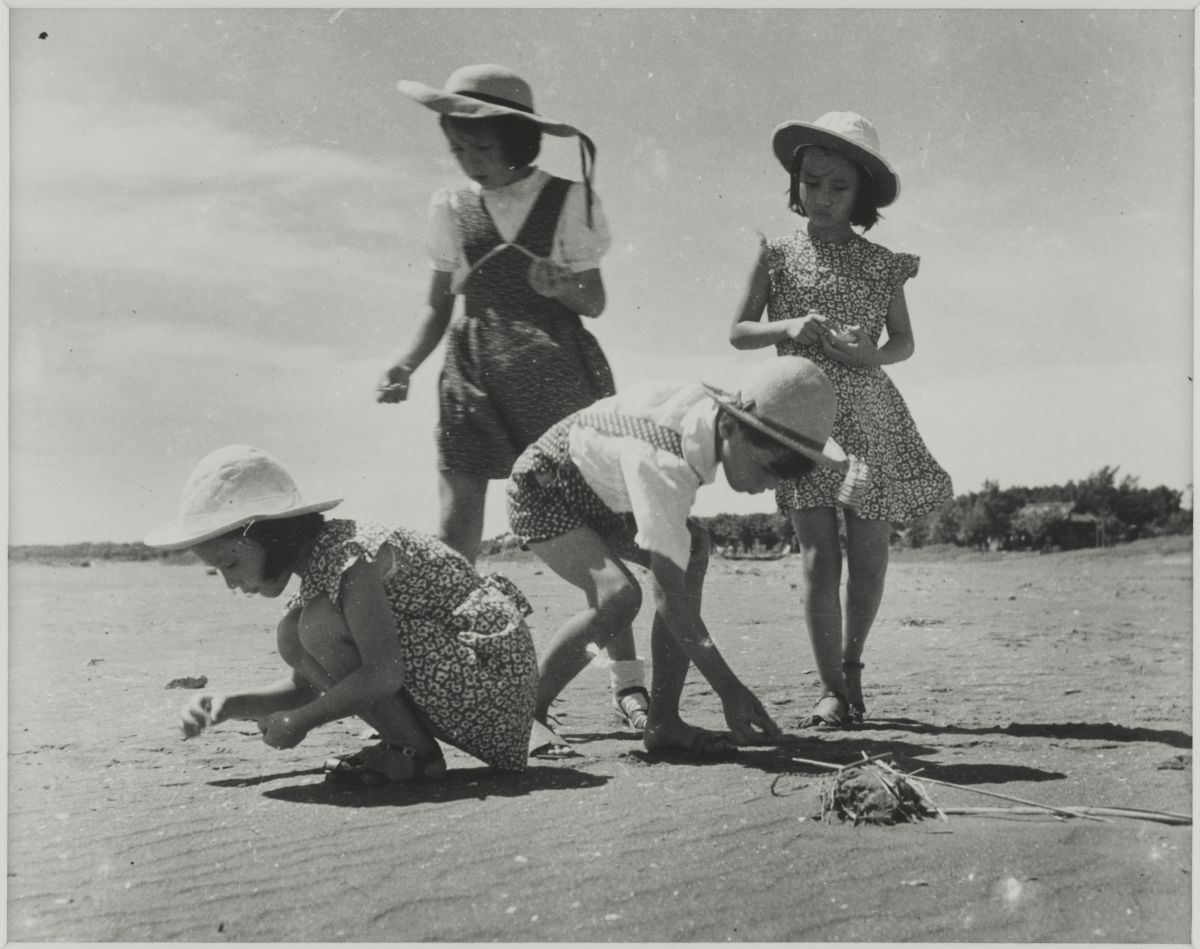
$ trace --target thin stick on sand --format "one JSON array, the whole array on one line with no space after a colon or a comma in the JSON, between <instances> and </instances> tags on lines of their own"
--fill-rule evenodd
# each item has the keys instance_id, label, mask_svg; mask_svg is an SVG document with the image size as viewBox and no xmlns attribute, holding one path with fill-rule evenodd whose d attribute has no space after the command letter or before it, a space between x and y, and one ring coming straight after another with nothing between
<instances>
[{"instance_id":1,"label":"thin stick on sand","mask_svg":"<svg viewBox=\"0 0 1200 949\"><path fill-rule=\"evenodd\" d=\"M1092 815L1150 820L1166 824L1191 826L1192 820L1191 816L1130 808L1089 807L1069 807L1065 809L1079 816ZM1045 811L1039 807L1008 806L976 807L963 806L941 808L945 813L953 815L970 815L1005 814L1022 815L1041 814Z\"/></svg>"}]
</instances>

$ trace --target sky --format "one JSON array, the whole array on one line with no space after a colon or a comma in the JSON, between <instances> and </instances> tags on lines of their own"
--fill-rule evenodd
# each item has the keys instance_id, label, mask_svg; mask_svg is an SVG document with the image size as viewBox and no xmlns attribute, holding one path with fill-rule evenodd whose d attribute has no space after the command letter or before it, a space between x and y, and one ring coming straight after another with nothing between
<instances>
[{"instance_id":1,"label":"sky","mask_svg":"<svg viewBox=\"0 0 1200 949\"><path fill-rule=\"evenodd\" d=\"M595 183L614 237L602 266L609 306L590 327L610 358L619 386L647 377L731 383L772 350L735 352L726 340L762 234L783 236L804 223L786 209L787 178L770 151L771 130L781 122L851 109L873 121L903 190L867 238L922 259L905 291L917 345L913 359L887 369L960 495L995 480L1003 487L1065 483L1112 464L1144 485L1187 490L1192 480L1193 27L1190 9L425 8L14 8L9 11L11 229L9 271L9 543L133 542L176 512L182 485L197 460L224 443L254 444L281 459L307 498L345 497L338 514L437 530L437 480L433 437L440 349L417 373L406 405L377 405L373 391L382 371L413 334L430 278L424 231L431 192L464 184L431 113L395 90L402 77L438 86L460 65L502 63L530 80L539 113L584 129L599 145ZM720 480L700 493L696 513L771 511L772 497L736 495ZM553 173L579 177L574 142L546 138L540 164ZM484 535L506 531L502 482L490 489Z\"/></svg>"}]
</instances>

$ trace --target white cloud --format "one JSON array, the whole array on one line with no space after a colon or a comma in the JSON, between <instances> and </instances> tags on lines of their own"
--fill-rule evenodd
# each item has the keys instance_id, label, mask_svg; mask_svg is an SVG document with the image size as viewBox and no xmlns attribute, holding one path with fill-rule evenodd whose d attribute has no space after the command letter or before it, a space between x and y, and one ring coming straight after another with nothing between
<instances>
[{"instance_id":1,"label":"white cloud","mask_svg":"<svg viewBox=\"0 0 1200 949\"><path fill-rule=\"evenodd\" d=\"M390 206L385 196L398 191L399 167L375 164L339 150L281 145L214 125L199 115L143 106L137 113L99 112L62 104L39 102L16 109L13 126L13 223L14 269L37 264L220 280L257 286L288 280L318 279L333 272L350 282L375 280L397 248L401 206L399 195ZM423 232L423 216L409 228L413 236Z\"/></svg>"}]
</instances>

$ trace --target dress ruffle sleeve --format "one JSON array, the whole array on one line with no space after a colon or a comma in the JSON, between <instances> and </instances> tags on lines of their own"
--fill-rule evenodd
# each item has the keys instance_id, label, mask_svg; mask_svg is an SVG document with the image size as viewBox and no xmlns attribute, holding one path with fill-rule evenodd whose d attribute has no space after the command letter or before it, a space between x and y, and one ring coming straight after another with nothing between
<instances>
[{"instance_id":1,"label":"dress ruffle sleeve","mask_svg":"<svg viewBox=\"0 0 1200 949\"><path fill-rule=\"evenodd\" d=\"M918 256L907 253L895 253L894 258L893 291L902 287L906 281L916 276L919 270L920 260Z\"/></svg>"},{"instance_id":2,"label":"dress ruffle sleeve","mask_svg":"<svg viewBox=\"0 0 1200 949\"><path fill-rule=\"evenodd\" d=\"M288 601L287 609L304 606L321 595L327 596L332 603L339 604L342 576L360 558L372 563L377 559L382 548L391 538L391 532L385 528L361 523L352 535L340 528L337 532L323 535L312 555L316 569L306 570L299 592Z\"/></svg>"}]
</instances>

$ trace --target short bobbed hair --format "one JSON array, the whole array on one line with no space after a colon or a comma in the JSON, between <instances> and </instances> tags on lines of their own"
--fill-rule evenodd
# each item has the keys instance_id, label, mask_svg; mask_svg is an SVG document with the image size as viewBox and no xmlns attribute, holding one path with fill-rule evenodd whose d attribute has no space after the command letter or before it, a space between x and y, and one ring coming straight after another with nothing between
<instances>
[{"instance_id":1,"label":"short bobbed hair","mask_svg":"<svg viewBox=\"0 0 1200 949\"><path fill-rule=\"evenodd\" d=\"M221 538L235 540L243 537L254 541L263 548L265 555L263 570L264 578L275 579L295 567L298 550L323 530L326 520L324 514L315 512L290 517L266 519L251 522L248 526L236 528L224 534Z\"/></svg>"},{"instance_id":2,"label":"short bobbed hair","mask_svg":"<svg viewBox=\"0 0 1200 949\"><path fill-rule=\"evenodd\" d=\"M536 123L518 116L501 116L481 118L465 118L443 115L438 120L443 132L452 127L468 133L474 130L483 129L497 136L504 157L513 168L522 168L533 163L539 155L542 138L542 128Z\"/></svg>"},{"instance_id":3,"label":"short bobbed hair","mask_svg":"<svg viewBox=\"0 0 1200 949\"><path fill-rule=\"evenodd\" d=\"M848 159L856 170L858 181L856 197L850 219L851 224L862 227L865 232L879 222L880 216L871 184L871 177L865 168L841 151L837 153ZM803 217L808 217L800 198L800 175L803 156L806 147L812 146L797 148L793 156L790 171L789 209Z\"/></svg>"}]
</instances>

